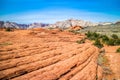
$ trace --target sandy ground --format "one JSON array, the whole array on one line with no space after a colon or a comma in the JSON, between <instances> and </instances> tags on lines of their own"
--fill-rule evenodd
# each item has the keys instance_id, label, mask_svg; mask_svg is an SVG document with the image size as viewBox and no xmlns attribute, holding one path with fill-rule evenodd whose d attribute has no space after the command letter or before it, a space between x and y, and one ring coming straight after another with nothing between
<instances>
[{"instance_id":1,"label":"sandy ground","mask_svg":"<svg viewBox=\"0 0 120 80\"><path fill-rule=\"evenodd\" d=\"M107 56L109 66L112 72L112 74L111 75L107 75L106 78L109 80L120 80L120 53L116 53L116 51L120 46L106 46L104 47L106 54L105 52L105 56Z\"/></svg>"}]
</instances>

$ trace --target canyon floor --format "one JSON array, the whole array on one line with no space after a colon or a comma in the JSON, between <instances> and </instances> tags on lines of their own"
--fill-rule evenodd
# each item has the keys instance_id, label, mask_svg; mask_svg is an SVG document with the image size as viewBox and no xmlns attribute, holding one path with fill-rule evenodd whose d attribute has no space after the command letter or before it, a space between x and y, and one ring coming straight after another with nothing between
<instances>
[{"instance_id":1,"label":"canyon floor","mask_svg":"<svg viewBox=\"0 0 120 80\"><path fill-rule=\"evenodd\" d=\"M71 32L66 31L62 31L58 29L51 30L38 28L40 29L24 30L16 30L11 32L1 31L0 32L0 80L51 80L108 80L120 80L120 55L119 53L115 53L116 50L119 46L112 47L108 46L104 47L105 51L104 56L107 57L107 62L103 64L104 68L100 65L98 65L98 59L100 51L100 49L99 49L93 45L92 45L90 41L86 41L85 43L81 44L76 43L77 40L82 40L85 36L82 34L75 34ZM105 66L110 67L110 68L112 72L110 74L106 72L104 72Z\"/></svg>"}]
</instances>

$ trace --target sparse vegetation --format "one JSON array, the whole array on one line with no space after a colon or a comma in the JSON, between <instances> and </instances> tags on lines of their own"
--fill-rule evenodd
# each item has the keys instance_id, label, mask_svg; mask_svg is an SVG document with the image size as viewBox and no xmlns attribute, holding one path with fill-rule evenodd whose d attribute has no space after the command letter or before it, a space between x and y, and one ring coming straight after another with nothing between
<instances>
[{"instance_id":1,"label":"sparse vegetation","mask_svg":"<svg viewBox=\"0 0 120 80\"><path fill-rule=\"evenodd\" d=\"M118 39L118 36L116 34L112 34L111 37L114 39Z\"/></svg>"},{"instance_id":2,"label":"sparse vegetation","mask_svg":"<svg viewBox=\"0 0 120 80\"><path fill-rule=\"evenodd\" d=\"M109 61L107 57L107 55L106 57L104 53L106 52L103 51L101 52L100 53L97 60L98 65L100 65L103 69L103 74L105 75L109 75L113 73L110 67L109 66Z\"/></svg>"},{"instance_id":3,"label":"sparse vegetation","mask_svg":"<svg viewBox=\"0 0 120 80\"><path fill-rule=\"evenodd\" d=\"M87 38L91 40L94 40L94 43L93 44L99 48L102 48L103 46L103 45L100 40L101 36L101 35L94 32L92 32L88 31L86 34Z\"/></svg>"},{"instance_id":4,"label":"sparse vegetation","mask_svg":"<svg viewBox=\"0 0 120 80\"><path fill-rule=\"evenodd\" d=\"M101 40L96 39L94 45L98 47L98 48L102 48L103 46L103 44L99 41Z\"/></svg>"},{"instance_id":5,"label":"sparse vegetation","mask_svg":"<svg viewBox=\"0 0 120 80\"><path fill-rule=\"evenodd\" d=\"M107 58L104 54L100 53L98 57L97 63L100 65L103 65L108 63L108 59Z\"/></svg>"},{"instance_id":6,"label":"sparse vegetation","mask_svg":"<svg viewBox=\"0 0 120 80\"><path fill-rule=\"evenodd\" d=\"M54 29L56 29L52 27L47 28L51 30Z\"/></svg>"},{"instance_id":7,"label":"sparse vegetation","mask_svg":"<svg viewBox=\"0 0 120 80\"><path fill-rule=\"evenodd\" d=\"M98 75L96 75L96 80L98 80Z\"/></svg>"},{"instance_id":8,"label":"sparse vegetation","mask_svg":"<svg viewBox=\"0 0 120 80\"><path fill-rule=\"evenodd\" d=\"M116 39L114 43L114 45L120 45L120 39Z\"/></svg>"},{"instance_id":9,"label":"sparse vegetation","mask_svg":"<svg viewBox=\"0 0 120 80\"><path fill-rule=\"evenodd\" d=\"M115 51L118 53L120 53L120 47Z\"/></svg>"},{"instance_id":10,"label":"sparse vegetation","mask_svg":"<svg viewBox=\"0 0 120 80\"><path fill-rule=\"evenodd\" d=\"M4 30L8 32L13 31L12 28L9 27Z\"/></svg>"},{"instance_id":11,"label":"sparse vegetation","mask_svg":"<svg viewBox=\"0 0 120 80\"><path fill-rule=\"evenodd\" d=\"M83 40L77 40L76 43L80 44L85 43L85 39L81 39Z\"/></svg>"},{"instance_id":12,"label":"sparse vegetation","mask_svg":"<svg viewBox=\"0 0 120 80\"><path fill-rule=\"evenodd\" d=\"M69 30L69 32L71 32L75 34L79 34L79 32L75 30Z\"/></svg>"},{"instance_id":13,"label":"sparse vegetation","mask_svg":"<svg viewBox=\"0 0 120 80\"><path fill-rule=\"evenodd\" d=\"M89 30L86 34L87 38L91 40L95 40L101 38L101 35L95 32L91 32Z\"/></svg>"},{"instance_id":14,"label":"sparse vegetation","mask_svg":"<svg viewBox=\"0 0 120 80\"><path fill-rule=\"evenodd\" d=\"M95 42L93 44L99 48L101 48L105 45L104 44L111 46L113 46L120 45L120 38L118 38L118 36L114 34L112 35L110 36L112 37L109 37L106 35L99 34L95 32L91 32L89 31L86 33L85 34L89 40L91 40ZM78 40L80 41L75 41L78 43L80 44L85 42L82 40ZM73 33L77 34L79 33L73 30L69 32L73 32Z\"/></svg>"},{"instance_id":15,"label":"sparse vegetation","mask_svg":"<svg viewBox=\"0 0 120 80\"><path fill-rule=\"evenodd\" d=\"M10 42L3 42L5 43L0 43L0 46L5 46L12 45L12 43Z\"/></svg>"},{"instance_id":16,"label":"sparse vegetation","mask_svg":"<svg viewBox=\"0 0 120 80\"><path fill-rule=\"evenodd\" d=\"M95 32L103 35L107 35L109 37L114 34L118 36L120 39L120 24L113 24L109 25L101 25L95 26L91 26L84 28L79 31L81 33L85 33L89 31L91 32Z\"/></svg>"},{"instance_id":17,"label":"sparse vegetation","mask_svg":"<svg viewBox=\"0 0 120 80\"><path fill-rule=\"evenodd\" d=\"M104 43L108 43L106 42L110 40L109 39L108 36L104 35L102 35L102 42Z\"/></svg>"},{"instance_id":18,"label":"sparse vegetation","mask_svg":"<svg viewBox=\"0 0 120 80\"><path fill-rule=\"evenodd\" d=\"M108 39L110 40L106 41L107 46L108 45L115 46L120 45L120 39Z\"/></svg>"},{"instance_id":19,"label":"sparse vegetation","mask_svg":"<svg viewBox=\"0 0 120 80\"><path fill-rule=\"evenodd\" d=\"M91 40L95 41L94 45L100 48L104 47L103 46L103 44L109 45L112 46L120 45L120 40L117 35L113 34L113 35L110 36L112 37L109 37L105 35L99 34L95 32L91 32L89 30L86 34L87 38L90 40Z\"/></svg>"},{"instance_id":20,"label":"sparse vegetation","mask_svg":"<svg viewBox=\"0 0 120 80\"><path fill-rule=\"evenodd\" d=\"M101 67L103 68L103 74L108 75L114 74L113 73L110 67L106 66Z\"/></svg>"},{"instance_id":21,"label":"sparse vegetation","mask_svg":"<svg viewBox=\"0 0 120 80\"><path fill-rule=\"evenodd\" d=\"M114 46L115 39L114 41L114 39L110 39L105 43L108 45Z\"/></svg>"},{"instance_id":22,"label":"sparse vegetation","mask_svg":"<svg viewBox=\"0 0 120 80\"><path fill-rule=\"evenodd\" d=\"M100 50L100 54L104 55L105 53L105 49L103 48L101 49Z\"/></svg>"}]
</instances>

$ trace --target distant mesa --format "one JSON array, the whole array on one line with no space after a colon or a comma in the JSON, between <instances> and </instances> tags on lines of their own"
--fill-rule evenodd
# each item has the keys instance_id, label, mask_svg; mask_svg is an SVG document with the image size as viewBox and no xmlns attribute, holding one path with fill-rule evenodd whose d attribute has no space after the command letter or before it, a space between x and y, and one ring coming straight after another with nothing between
<instances>
[{"instance_id":1,"label":"distant mesa","mask_svg":"<svg viewBox=\"0 0 120 80\"><path fill-rule=\"evenodd\" d=\"M10 21L4 22L5 21L0 21L0 28L6 28L11 27L9 28L23 29L40 28L38 27L42 28L40 27L51 28L58 28L65 29L69 29L70 27L74 28L78 27L76 28L81 27L82 28L91 26L104 25L110 25L115 23L108 22L98 23L94 23L89 21L79 20L72 19L68 19L68 20L56 22L57 23L51 24L38 23L26 24L20 24L13 22L8 22ZM119 21L114 24L120 24L120 21Z\"/></svg>"},{"instance_id":2,"label":"distant mesa","mask_svg":"<svg viewBox=\"0 0 120 80\"><path fill-rule=\"evenodd\" d=\"M70 19L69 20L61 21L57 22L54 24L49 25L48 27L50 27L57 28L55 27L64 29L75 26L80 26L85 27L98 25L89 21L78 20Z\"/></svg>"},{"instance_id":3,"label":"distant mesa","mask_svg":"<svg viewBox=\"0 0 120 80\"><path fill-rule=\"evenodd\" d=\"M49 25L50 24L38 23L33 23L28 25L30 26L28 27L29 29L34 28L44 27Z\"/></svg>"},{"instance_id":4,"label":"distant mesa","mask_svg":"<svg viewBox=\"0 0 120 80\"><path fill-rule=\"evenodd\" d=\"M118 24L120 25L120 21L117 21L115 24L119 25Z\"/></svg>"},{"instance_id":5,"label":"distant mesa","mask_svg":"<svg viewBox=\"0 0 120 80\"><path fill-rule=\"evenodd\" d=\"M0 28L9 28L7 27L18 29L25 29L29 27L29 25L25 24L20 24L13 22L8 22L10 21L4 22L5 21L0 21Z\"/></svg>"},{"instance_id":6,"label":"distant mesa","mask_svg":"<svg viewBox=\"0 0 120 80\"><path fill-rule=\"evenodd\" d=\"M48 26L48 24L39 23L25 24L20 24L13 22L8 22L10 21L4 22L5 21L0 21L0 28L9 28L7 27L18 29L28 29L41 27Z\"/></svg>"}]
</instances>

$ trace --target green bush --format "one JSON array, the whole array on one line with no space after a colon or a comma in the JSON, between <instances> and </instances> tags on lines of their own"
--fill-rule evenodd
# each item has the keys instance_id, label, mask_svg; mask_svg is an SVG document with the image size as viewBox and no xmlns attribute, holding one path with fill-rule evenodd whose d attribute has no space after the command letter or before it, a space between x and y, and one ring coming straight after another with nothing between
<instances>
[{"instance_id":1,"label":"green bush","mask_svg":"<svg viewBox=\"0 0 120 80\"><path fill-rule=\"evenodd\" d=\"M118 40L115 40L114 45L120 45L120 39L116 39Z\"/></svg>"},{"instance_id":2,"label":"green bush","mask_svg":"<svg viewBox=\"0 0 120 80\"><path fill-rule=\"evenodd\" d=\"M115 51L118 53L120 53L120 48L119 48Z\"/></svg>"},{"instance_id":3,"label":"green bush","mask_svg":"<svg viewBox=\"0 0 120 80\"><path fill-rule=\"evenodd\" d=\"M110 46L116 46L116 45L120 45L120 40L119 37L116 34L111 35L111 38L109 38L108 36L105 35L101 35L95 32L90 32L89 30L88 32L85 34L89 40L94 40L96 42L94 44L97 45L98 47L102 47L102 44L100 42L101 41L103 43L107 45L110 45ZM98 46L99 45L99 46Z\"/></svg>"},{"instance_id":4,"label":"green bush","mask_svg":"<svg viewBox=\"0 0 120 80\"><path fill-rule=\"evenodd\" d=\"M118 39L118 36L116 34L112 34L111 37L114 39Z\"/></svg>"},{"instance_id":5,"label":"green bush","mask_svg":"<svg viewBox=\"0 0 120 80\"><path fill-rule=\"evenodd\" d=\"M94 32L93 35L95 38L100 38L100 34Z\"/></svg>"},{"instance_id":6,"label":"green bush","mask_svg":"<svg viewBox=\"0 0 120 80\"><path fill-rule=\"evenodd\" d=\"M12 31L12 28L9 27L4 30L9 32Z\"/></svg>"},{"instance_id":7,"label":"green bush","mask_svg":"<svg viewBox=\"0 0 120 80\"><path fill-rule=\"evenodd\" d=\"M102 35L101 38L102 38L102 42L105 43L108 41L109 41L109 39L106 35Z\"/></svg>"},{"instance_id":8,"label":"green bush","mask_svg":"<svg viewBox=\"0 0 120 80\"><path fill-rule=\"evenodd\" d=\"M88 39L93 40L99 39L100 38L100 34L96 33L97 32L92 32L88 31L85 35L86 35Z\"/></svg>"},{"instance_id":9,"label":"green bush","mask_svg":"<svg viewBox=\"0 0 120 80\"><path fill-rule=\"evenodd\" d=\"M91 32L89 30L85 35L89 38L90 37L92 36Z\"/></svg>"},{"instance_id":10,"label":"green bush","mask_svg":"<svg viewBox=\"0 0 120 80\"><path fill-rule=\"evenodd\" d=\"M115 40L113 39L109 39L106 44L109 45L114 46L115 44Z\"/></svg>"},{"instance_id":11,"label":"green bush","mask_svg":"<svg viewBox=\"0 0 120 80\"><path fill-rule=\"evenodd\" d=\"M102 48L103 46L103 44L99 41L101 40L96 39L94 45L98 47L98 48Z\"/></svg>"}]
</instances>

